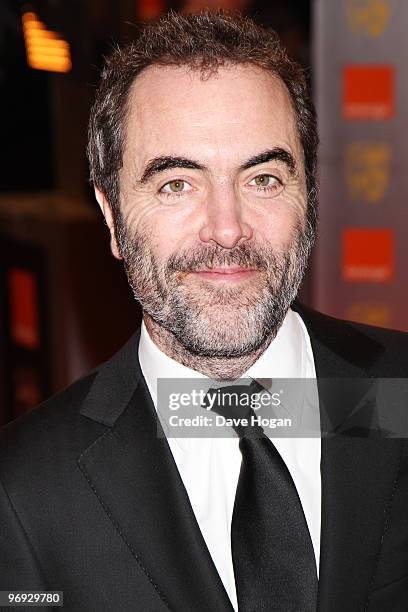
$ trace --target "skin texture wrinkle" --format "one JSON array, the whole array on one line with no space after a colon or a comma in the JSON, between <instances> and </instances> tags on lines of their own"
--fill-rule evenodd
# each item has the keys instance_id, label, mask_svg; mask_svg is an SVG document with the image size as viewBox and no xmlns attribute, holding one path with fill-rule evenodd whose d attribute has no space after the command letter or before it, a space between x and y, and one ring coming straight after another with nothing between
<instances>
[{"instance_id":1,"label":"skin texture wrinkle","mask_svg":"<svg viewBox=\"0 0 408 612\"><path fill-rule=\"evenodd\" d=\"M112 251L116 257L122 258L133 293L142 305L146 327L153 341L170 357L213 378L234 379L242 375L263 352L275 336L301 282L313 241L306 223L306 194L304 162L291 103L284 84L275 76L259 68L237 65L222 68L204 81L198 72L182 67L151 66L136 79L129 98L126 136L120 180L120 215L114 219L111 208L103 194L95 190L110 229Z\"/></svg>"}]
</instances>

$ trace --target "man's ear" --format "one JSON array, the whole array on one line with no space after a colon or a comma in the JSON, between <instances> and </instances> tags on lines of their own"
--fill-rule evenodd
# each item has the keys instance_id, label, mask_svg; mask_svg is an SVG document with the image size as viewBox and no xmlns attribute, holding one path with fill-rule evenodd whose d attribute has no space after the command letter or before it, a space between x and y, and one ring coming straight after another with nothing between
<instances>
[{"instance_id":1,"label":"man's ear","mask_svg":"<svg viewBox=\"0 0 408 612\"><path fill-rule=\"evenodd\" d=\"M112 254L119 260L123 259L119 249L118 243L115 230L114 219L111 207L107 200L105 196L99 189L95 187L95 196L98 203L104 216L106 222L110 232L111 242L110 242Z\"/></svg>"}]
</instances>

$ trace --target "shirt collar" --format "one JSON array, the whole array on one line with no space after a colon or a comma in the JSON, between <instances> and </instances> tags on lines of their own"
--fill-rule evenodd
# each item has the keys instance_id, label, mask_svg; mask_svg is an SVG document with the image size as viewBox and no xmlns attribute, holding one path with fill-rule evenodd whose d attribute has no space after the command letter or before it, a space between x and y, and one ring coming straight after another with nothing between
<instances>
[{"instance_id":1,"label":"shirt collar","mask_svg":"<svg viewBox=\"0 0 408 612\"><path fill-rule=\"evenodd\" d=\"M300 378L304 376L305 349L305 328L301 323L298 315L290 309L287 314L276 336L264 352L242 377L255 379L268 390L272 378ZM195 378L208 379L205 375L191 368L185 366L168 356L155 345L148 333L145 325L142 321L138 353L140 365L155 406L157 402L157 378Z\"/></svg>"}]
</instances>

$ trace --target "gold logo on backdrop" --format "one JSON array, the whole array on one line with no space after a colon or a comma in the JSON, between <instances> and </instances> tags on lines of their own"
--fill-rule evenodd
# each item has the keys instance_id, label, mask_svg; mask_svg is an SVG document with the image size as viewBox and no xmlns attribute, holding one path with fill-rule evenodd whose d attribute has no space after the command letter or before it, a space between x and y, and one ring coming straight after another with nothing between
<instances>
[{"instance_id":1,"label":"gold logo on backdrop","mask_svg":"<svg viewBox=\"0 0 408 612\"><path fill-rule=\"evenodd\" d=\"M354 200L361 200L370 204L374 204L380 201L384 196L388 185L390 173L391 148L387 143L375 143L359 142L348 145L345 152L345 167L346 179L350 196Z\"/></svg>"},{"instance_id":2,"label":"gold logo on backdrop","mask_svg":"<svg viewBox=\"0 0 408 612\"><path fill-rule=\"evenodd\" d=\"M390 13L390 4L389 0L346 0L347 15L350 28L353 32L362 33L373 38L377 38L383 34L388 24Z\"/></svg>"}]
</instances>

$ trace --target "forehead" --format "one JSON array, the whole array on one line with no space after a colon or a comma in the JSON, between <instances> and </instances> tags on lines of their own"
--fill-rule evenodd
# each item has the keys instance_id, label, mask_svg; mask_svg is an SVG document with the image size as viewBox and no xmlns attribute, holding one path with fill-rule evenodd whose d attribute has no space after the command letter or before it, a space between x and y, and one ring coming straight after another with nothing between
<instances>
[{"instance_id":1,"label":"forehead","mask_svg":"<svg viewBox=\"0 0 408 612\"><path fill-rule=\"evenodd\" d=\"M295 116L286 86L278 77L267 71L253 66L240 65L219 68L217 72L206 79L202 79L200 72L184 67L151 66L136 79L130 92L126 130L124 163L127 150L141 163L153 155L165 155L171 153L201 155L203 160L215 155L227 158L242 156L244 147L251 154L275 146L285 146L296 158L301 156Z\"/></svg>"}]
</instances>

